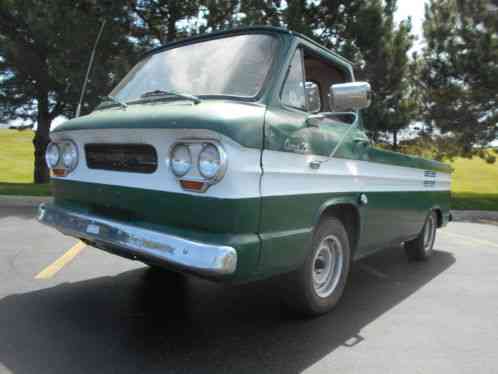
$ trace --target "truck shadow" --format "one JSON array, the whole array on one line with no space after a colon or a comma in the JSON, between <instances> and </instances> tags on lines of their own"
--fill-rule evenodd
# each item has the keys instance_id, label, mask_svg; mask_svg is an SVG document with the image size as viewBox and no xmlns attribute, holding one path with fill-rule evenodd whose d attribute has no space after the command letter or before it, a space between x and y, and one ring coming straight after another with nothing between
<instances>
[{"instance_id":1,"label":"truck shadow","mask_svg":"<svg viewBox=\"0 0 498 374\"><path fill-rule=\"evenodd\" d=\"M30 220L36 217L37 211L37 207L26 207L6 206L0 206L0 219L9 218L19 219L26 220Z\"/></svg>"},{"instance_id":2,"label":"truck shadow","mask_svg":"<svg viewBox=\"0 0 498 374\"><path fill-rule=\"evenodd\" d=\"M9 296L0 301L0 363L14 373L48 372L52 373L125 372L222 372L251 373L278 372L293 373L300 372L340 347L362 344L362 328L393 308L454 264L454 255L438 249L428 263L407 263L400 248L392 248L356 264L351 275L349 285L339 306L331 313L318 318L305 320L294 318L280 306L274 283L269 281L246 285L230 286L189 278L183 280L165 273L145 268L128 271L112 277L102 277Z\"/></svg>"}]
</instances>

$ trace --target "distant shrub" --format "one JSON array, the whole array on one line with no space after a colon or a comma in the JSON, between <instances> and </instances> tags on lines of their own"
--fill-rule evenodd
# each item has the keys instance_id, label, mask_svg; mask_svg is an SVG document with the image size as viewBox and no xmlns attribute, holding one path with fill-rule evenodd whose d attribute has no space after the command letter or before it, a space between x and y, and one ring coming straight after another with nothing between
<instances>
[{"instance_id":1,"label":"distant shrub","mask_svg":"<svg viewBox=\"0 0 498 374\"><path fill-rule=\"evenodd\" d=\"M485 161L489 164L494 164L496 161L497 157L493 155L489 154L488 154L485 159Z\"/></svg>"}]
</instances>

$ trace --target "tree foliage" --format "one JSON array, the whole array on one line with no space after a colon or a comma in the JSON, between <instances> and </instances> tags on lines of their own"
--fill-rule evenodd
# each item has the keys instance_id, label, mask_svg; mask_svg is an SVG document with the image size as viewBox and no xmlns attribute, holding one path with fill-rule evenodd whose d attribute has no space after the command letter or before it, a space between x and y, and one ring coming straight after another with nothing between
<instances>
[{"instance_id":1,"label":"tree foliage","mask_svg":"<svg viewBox=\"0 0 498 374\"><path fill-rule=\"evenodd\" d=\"M438 129L443 135L447 135L449 147L442 152L450 156L458 154L470 157L475 154L486 157L481 148L485 146L496 137L496 128L498 120L498 13L491 11L487 0L431 0L426 7L426 17L424 25L424 34L427 45L423 52L423 64L420 82L423 95L423 112L425 121L429 127Z\"/></svg>"},{"instance_id":2,"label":"tree foliage","mask_svg":"<svg viewBox=\"0 0 498 374\"><path fill-rule=\"evenodd\" d=\"M395 148L399 131L421 116L429 126L451 134L456 145L448 146L447 153L474 154L473 144L484 144L494 136L497 113L497 14L487 11L486 0L431 0L427 8L424 29L427 45L420 57L409 58L408 53L414 41L409 18L398 24L393 20L397 5L396 0L184 0L77 0L69 2L62 0L0 0L0 120L19 118L30 119L38 125L35 140L35 182L45 182L48 175L43 159L51 121L59 115L72 117L76 107L89 55L101 21L105 19L107 24L97 55L88 90L84 112L96 105L99 96L107 93L126 72L142 50L190 35L248 25L269 25L285 27L306 35L354 61L357 78L371 82L375 93L373 104L364 114L365 124L374 139L385 133L393 135Z\"/></svg>"},{"instance_id":3,"label":"tree foliage","mask_svg":"<svg viewBox=\"0 0 498 374\"><path fill-rule=\"evenodd\" d=\"M87 0L68 1L52 0L0 0L0 113L3 120L18 118L28 119L36 123L37 129L34 139L35 153L35 182L47 182L48 172L44 160L44 153L49 140L48 132L53 119L60 115L72 117L76 107L90 52L99 28L100 20L105 18L110 20L101 42L91 80L88 87L85 111L94 106L98 100L98 96L107 92L130 66L128 62L130 53L134 47L127 39L128 27L130 23L129 14L124 2L116 1L101 3L97 6L95 2Z\"/></svg>"},{"instance_id":4,"label":"tree foliage","mask_svg":"<svg viewBox=\"0 0 498 374\"><path fill-rule=\"evenodd\" d=\"M375 94L371 107L365 111L364 116L366 126L375 141L381 133L391 133L394 139L393 146L397 148L397 135L400 130L408 126L416 114L416 103L411 95L412 87L410 76L410 61L408 57L408 52L412 46L414 38L411 32L411 19L404 20L397 26L394 21L394 13L396 9L396 0L383 2L379 0L374 0L362 3L355 8L355 22L351 22L346 30L344 41L342 48L343 53L356 63L357 75L359 79L369 81Z\"/></svg>"},{"instance_id":5,"label":"tree foliage","mask_svg":"<svg viewBox=\"0 0 498 374\"><path fill-rule=\"evenodd\" d=\"M382 132L393 132L395 139L398 132L412 121L416 111L416 105L410 93L411 82L408 76L410 63L407 54L413 43L410 20L405 21L399 25L394 24L394 13L396 9L396 0L327 0L317 1L297 0L285 2L274 0L234 0L222 2L214 0L194 0L182 2L183 8L174 6L175 2L163 0L136 1L133 8L158 43L169 39L168 35L178 36L178 22L175 31L162 32L164 27L171 28L170 19L183 20L181 34L192 34L250 25L268 25L284 27L304 34L355 61L358 78L370 81L376 94L372 107L366 111L364 123L375 139ZM194 10L198 10L197 17Z\"/></svg>"}]
</instances>

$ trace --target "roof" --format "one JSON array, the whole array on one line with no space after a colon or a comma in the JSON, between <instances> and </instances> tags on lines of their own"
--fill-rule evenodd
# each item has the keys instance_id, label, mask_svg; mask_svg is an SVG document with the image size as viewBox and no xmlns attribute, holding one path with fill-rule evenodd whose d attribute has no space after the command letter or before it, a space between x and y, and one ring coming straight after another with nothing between
<instances>
[{"instance_id":1,"label":"roof","mask_svg":"<svg viewBox=\"0 0 498 374\"><path fill-rule=\"evenodd\" d=\"M301 38L323 50L334 55L334 56L348 64L353 65L351 61L333 51L329 50L319 43L307 36L284 28L271 26L252 26L250 27L246 27L236 28L202 34L197 36L189 37L171 42L165 44L150 50L144 55L146 56L167 49L171 48L175 46L208 39L219 36L236 34L247 33L257 33L258 31L268 33L278 33Z\"/></svg>"}]
</instances>

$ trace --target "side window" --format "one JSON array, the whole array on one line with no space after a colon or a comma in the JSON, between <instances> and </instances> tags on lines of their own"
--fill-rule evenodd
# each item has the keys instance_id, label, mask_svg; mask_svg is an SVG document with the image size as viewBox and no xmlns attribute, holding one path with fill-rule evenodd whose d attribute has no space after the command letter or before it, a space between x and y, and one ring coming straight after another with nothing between
<instances>
[{"instance_id":1,"label":"side window","mask_svg":"<svg viewBox=\"0 0 498 374\"><path fill-rule=\"evenodd\" d=\"M331 85L346 82L350 80L347 72L345 72L344 68L334 62L329 56L325 57L308 48L304 47L303 50L304 58L303 56L306 81L308 110L313 113L320 112L330 112L332 109L329 104L329 89Z\"/></svg>"},{"instance_id":2,"label":"side window","mask_svg":"<svg viewBox=\"0 0 498 374\"><path fill-rule=\"evenodd\" d=\"M299 109L306 110L306 101L304 81L304 75L302 53L301 49L298 49L295 54L292 60L290 69L282 91L281 98L283 104Z\"/></svg>"}]
</instances>

